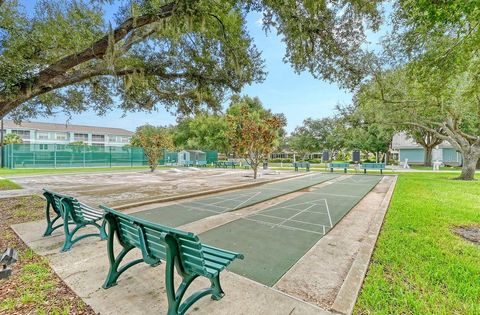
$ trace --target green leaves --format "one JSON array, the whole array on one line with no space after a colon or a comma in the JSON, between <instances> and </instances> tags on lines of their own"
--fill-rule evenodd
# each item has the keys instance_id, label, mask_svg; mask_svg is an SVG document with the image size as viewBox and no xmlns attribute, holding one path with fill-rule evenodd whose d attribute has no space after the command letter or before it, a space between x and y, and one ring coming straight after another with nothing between
<instances>
[{"instance_id":1,"label":"green leaves","mask_svg":"<svg viewBox=\"0 0 480 315\"><path fill-rule=\"evenodd\" d=\"M162 156L164 150L173 150L174 147L172 137L171 130L165 127L156 127L148 124L143 126L138 127L134 135L131 140L131 145L141 147L143 148L148 160L149 165L152 172L157 168L158 162Z\"/></svg>"},{"instance_id":2,"label":"green leaves","mask_svg":"<svg viewBox=\"0 0 480 315\"><path fill-rule=\"evenodd\" d=\"M3 144L19 144L23 143L23 142L22 138L18 135L14 133L10 133L5 135L3 140Z\"/></svg>"},{"instance_id":3,"label":"green leaves","mask_svg":"<svg viewBox=\"0 0 480 315\"><path fill-rule=\"evenodd\" d=\"M187 149L218 150L228 156L231 151L231 147L227 137L228 125L225 116L221 115L200 114L192 118L187 118L180 121L174 129L173 140L176 146Z\"/></svg>"},{"instance_id":4,"label":"green leaves","mask_svg":"<svg viewBox=\"0 0 480 315\"><path fill-rule=\"evenodd\" d=\"M379 1L326 1L298 0L279 1L263 0L262 2L264 13L264 25L267 30L274 29L282 36L287 48L284 61L291 63L296 72L308 71L316 78L336 83L345 88L352 89L361 81L366 74L362 61L364 52L361 45L365 43L366 25L375 31L379 27L380 17L378 6Z\"/></svg>"},{"instance_id":5,"label":"green leaves","mask_svg":"<svg viewBox=\"0 0 480 315\"><path fill-rule=\"evenodd\" d=\"M263 80L263 61L244 27L245 22L243 10L234 2L203 0L199 1L185 0L176 2L154 1L141 1L130 4L120 5L117 24L104 20L103 8L99 2L69 1L60 4L56 1L43 0L38 2L38 8L32 16L23 15L18 4L12 1L3 5L0 15L0 40L2 48L0 58L0 114L10 113L14 118L23 119L53 112L57 108L69 113L73 110L93 110L101 114L114 107L119 107L125 111L154 110L159 106L184 115L195 114L206 108L219 109L226 93L240 91L244 84ZM55 94L55 97L41 97L46 94Z\"/></svg>"},{"instance_id":6,"label":"green leaves","mask_svg":"<svg viewBox=\"0 0 480 315\"><path fill-rule=\"evenodd\" d=\"M259 164L268 158L273 149L278 145L278 141L281 130L285 125L285 121L278 115L274 115L269 111L265 110L258 98L251 98L246 96L242 98L233 98L232 103L227 111L228 132L227 133L228 140L232 147L234 152L239 156L244 158L254 171L254 178L256 178Z\"/></svg>"}]
</instances>

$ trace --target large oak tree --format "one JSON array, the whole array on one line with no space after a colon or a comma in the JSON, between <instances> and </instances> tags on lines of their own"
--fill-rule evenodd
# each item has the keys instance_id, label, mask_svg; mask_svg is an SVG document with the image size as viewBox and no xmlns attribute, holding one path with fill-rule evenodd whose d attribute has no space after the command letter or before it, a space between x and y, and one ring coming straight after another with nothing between
<instances>
[{"instance_id":1,"label":"large oak tree","mask_svg":"<svg viewBox=\"0 0 480 315\"><path fill-rule=\"evenodd\" d=\"M26 14L18 0L5 0L0 2L0 118L10 113L14 118L21 119L63 111L68 113L93 110L101 114L116 106L126 111L151 110L160 105L180 114L194 114L203 107L219 108L226 94L239 91L246 84L264 79L263 61L246 30L244 17L251 11L262 12L264 28L279 33L286 45L285 61L291 63L296 71L309 70L315 77L337 82L346 87L351 87L363 77L358 64L367 25L375 30L380 22L376 1L364 0L321 1L315 0L245 0L241 1L227 0L135 0L119 1L69 0L63 1L37 0L35 12ZM114 14L114 20L105 10L106 2Z\"/></svg>"}]
</instances>

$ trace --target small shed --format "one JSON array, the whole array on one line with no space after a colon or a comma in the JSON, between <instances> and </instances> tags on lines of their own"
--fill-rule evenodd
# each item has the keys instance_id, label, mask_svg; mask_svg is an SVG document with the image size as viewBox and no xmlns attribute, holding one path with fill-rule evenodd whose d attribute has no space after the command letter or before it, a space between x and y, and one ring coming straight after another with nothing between
<instances>
[{"instance_id":1,"label":"small shed","mask_svg":"<svg viewBox=\"0 0 480 315\"><path fill-rule=\"evenodd\" d=\"M196 165L198 161L206 161L206 153L202 151L198 150L183 150L178 153L178 163L179 165L183 165L187 163L189 164Z\"/></svg>"}]
</instances>

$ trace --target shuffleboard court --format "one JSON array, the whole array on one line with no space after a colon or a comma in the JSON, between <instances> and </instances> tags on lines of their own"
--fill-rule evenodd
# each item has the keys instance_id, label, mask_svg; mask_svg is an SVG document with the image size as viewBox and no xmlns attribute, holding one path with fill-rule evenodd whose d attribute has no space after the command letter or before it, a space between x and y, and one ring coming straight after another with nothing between
<instances>
[{"instance_id":1,"label":"shuffleboard court","mask_svg":"<svg viewBox=\"0 0 480 315\"><path fill-rule=\"evenodd\" d=\"M375 176L361 175L348 178L306 193L302 195L205 232L200 235L201 240L206 243L243 253L245 257L244 261L234 263L228 268L232 271L268 286L272 286L314 245L330 230L381 180L382 176Z\"/></svg>"},{"instance_id":2,"label":"shuffleboard court","mask_svg":"<svg viewBox=\"0 0 480 315\"><path fill-rule=\"evenodd\" d=\"M236 210L262 202L273 198L310 187L340 176L339 174L331 174L315 173L315 174L303 176L295 178L262 185L257 187L226 193L219 195L206 197L192 201L184 202L133 213L132 215L150 221L169 226L175 227L186 224L214 215Z\"/></svg>"}]
</instances>

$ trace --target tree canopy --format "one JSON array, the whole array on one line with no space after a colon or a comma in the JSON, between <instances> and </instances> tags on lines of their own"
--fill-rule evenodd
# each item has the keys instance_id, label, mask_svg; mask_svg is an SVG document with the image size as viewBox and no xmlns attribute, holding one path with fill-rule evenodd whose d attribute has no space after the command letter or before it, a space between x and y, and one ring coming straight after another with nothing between
<instances>
[{"instance_id":1,"label":"tree canopy","mask_svg":"<svg viewBox=\"0 0 480 315\"><path fill-rule=\"evenodd\" d=\"M131 140L131 145L140 147L144 149L145 156L147 157L150 169L153 172L158 165L159 161L163 154L164 150L172 150L174 147L172 139L171 130L168 128L160 126L158 127L146 124L137 128L137 129Z\"/></svg>"},{"instance_id":2,"label":"tree canopy","mask_svg":"<svg viewBox=\"0 0 480 315\"><path fill-rule=\"evenodd\" d=\"M236 155L244 158L254 171L254 179L256 179L259 165L263 162L268 159L270 154L279 143L279 139L282 132L282 128L285 127L285 121L282 120L282 116L273 114L264 108L258 98L251 98L246 96L241 98L235 98L227 111L228 133L228 140L232 148Z\"/></svg>"},{"instance_id":3,"label":"tree canopy","mask_svg":"<svg viewBox=\"0 0 480 315\"><path fill-rule=\"evenodd\" d=\"M13 133L8 133L10 134L6 134L3 139L3 144L7 145L8 144L22 144L23 142L22 138L17 134Z\"/></svg>"},{"instance_id":4,"label":"tree canopy","mask_svg":"<svg viewBox=\"0 0 480 315\"><path fill-rule=\"evenodd\" d=\"M264 80L263 60L246 30L245 17L251 11L262 12L264 28L279 33L286 44L285 61L291 63L296 71L309 70L316 77L338 83L346 87L353 87L362 75L357 63L368 26L376 30L380 20L376 1L364 0L344 0L337 2L302 0L275 1L265 0L222 1L208 0L152 0L70 1L37 0L35 12L28 15L17 0L0 1L0 116L10 115L18 120L41 115L50 115L58 111L75 114L90 109L102 115L112 108L118 107L125 111L152 110L162 105L174 113L190 114L199 112L202 108L219 109L225 96L232 92L239 92L244 85ZM116 8L115 19L108 19L104 2L109 2L109 8Z\"/></svg>"},{"instance_id":5,"label":"tree canopy","mask_svg":"<svg viewBox=\"0 0 480 315\"><path fill-rule=\"evenodd\" d=\"M218 150L228 156L231 151L231 147L227 137L228 125L224 115L216 115L200 114L192 118L186 118L180 121L173 129L173 141L176 147L186 149Z\"/></svg>"}]
</instances>

